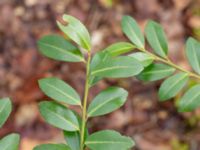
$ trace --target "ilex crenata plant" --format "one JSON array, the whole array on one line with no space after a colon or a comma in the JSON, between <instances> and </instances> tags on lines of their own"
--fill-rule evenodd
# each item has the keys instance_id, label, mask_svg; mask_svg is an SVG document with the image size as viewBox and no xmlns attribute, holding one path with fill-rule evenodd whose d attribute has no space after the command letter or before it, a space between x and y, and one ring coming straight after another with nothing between
<instances>
[{"instance_id":1,"label":"ilex crenata plant","mask_svg":"<svg viewBox=\"0 0 200 150\"><path fill-rule=\"evenodd\" d=\"M162 83L158 93L160 101L165 101L170 99L174 97L182 90L184 94L182 96L178 104L178 110L181 112L191 111L200 106L200 84L198 83L200 80L200 43L195 39L190 37L187 41L185 51L186 51L186 55L190 64L194 71L194 72L189 71L172 62L168 56L168 46L166 37L163 29L160 24L153 21L149 21L146 26L144 31L149 45L152 48L153 52L147 51L145 47L145 39L137 23L134 19L129 16L124 16L122 20L122 29L124 33L134 45L138 52L128 55L140 61L145 68L137 77L144 81L154 81L162 79L167 77L167 79ZM197 81L196 84L191 87L188 83L189 79L194 79Z\"/></svg>"},{"instance_id":2,"label":"ilex crenata plant","mask_svg":"<svg viewBox=\"0 0 200 150\"><path fill-rule=\"evenodd\" d=\"M20 138L21 137L17 134L10 134L6 136L1 139L0 140L0 150L18 150ZM2 98L4 99L0 99L0 128L2 127L8 118L12 110L12 106L11 101L9 98Z\"/></svg>"},{"instance_id":3,"label":"ilex crenata plant","mask_svg":"<svg viewBox=\"0 0 200 150\"><path fill-rule=\"evenodd\" d=\"M87 127L88 119L99 116L105 115L114 111L122 106L127 99L128 93L125 89L115 86L105 89L94 97L90 104L88 101L89 90L99 81L105 78L122 78L131 77L140 73L144 67L137 59L130 56L119 56L134 49L133 45L126 42L121 42L114 44L95 54L92 50L90 35L84 25L80 21L73 17L68 15L63 15L63 23L57 22L58 26L63 33L67 39L59 35L49 35L41 38L38 42L39 49L42 54L52 59L67 62L79 62L85 64L86 72L85 78L84 95L79 95L74 88L60 79L55 77L50 77L39 80L39 85L41 89L49 98L53 99L53 101L42 101L39 105L40 112L46 122L62 130L63 130L64 136L66 140L66 144L46 144L35 147L34 150L84 150L88 149L95 150L127 150L134 146L134 142L130 137L126 137L115 131L111 130L106 130L100 131L90 134ZM78 113L73 110L70 110L70 105L76 105L81 109L81 113Z\"/></svg>"}]
</instances>

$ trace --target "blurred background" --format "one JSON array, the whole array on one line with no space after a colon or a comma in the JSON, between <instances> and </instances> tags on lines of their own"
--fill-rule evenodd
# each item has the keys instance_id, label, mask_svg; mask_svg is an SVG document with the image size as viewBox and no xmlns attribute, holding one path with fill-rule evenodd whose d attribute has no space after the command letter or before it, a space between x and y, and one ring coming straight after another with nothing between
<instances>
[{"instance_id":1,"label":"blurred background","mask_svg":"<svg viewBox=\"0 0 200 150\"><path fill-rule=\"evenodd\" d=\"M41 92L38 87L37 80L42 77L55 76L62 78L76 89L79 93L83 94L84 81L85 73L83 64L79 63L72 64L53 61L44 57L39 54L36 43L41 36L52 33L62 34L58 29L56 25L56 19L60 18L62 14L66 13L74 16L80 19L87 27L91 34L93 47L93 51L98 51L115 42L123 41L127 41L122 32L120 26L120 21L123 15L131 15L137 20L143 30L148 19L154 19L162 24L166 32L169 43L170 51L170 58L178 64L186 68L190 69L185 58L184 51L184 42L188 36L193 36L200 40L200 0L0 0L0 97L10 96L14 104L14 109L11 116L0 132L0 137L11 132L19 132L22 138L20 150L31 150L36 144L51 142L55 143L64 141L62 134L59 130L45 123L39 114L37 104L41 100L48 99ZM133 138L137 144L134 150L200 150L200 109L190 113L178 113L176 107L178 96L173 100L165 103L158 103L157 91L161 82L147 83L143 83L133 78L125 79L115 80L107 79L101 82L91 90L90 99L96 95L101 90L111 85L118 85L123 87L129 91L129 98L126 104L119 110L109 115L92 119L88 125L91 132L101 129L114 129Z\"/></svg>"}]
</instances>

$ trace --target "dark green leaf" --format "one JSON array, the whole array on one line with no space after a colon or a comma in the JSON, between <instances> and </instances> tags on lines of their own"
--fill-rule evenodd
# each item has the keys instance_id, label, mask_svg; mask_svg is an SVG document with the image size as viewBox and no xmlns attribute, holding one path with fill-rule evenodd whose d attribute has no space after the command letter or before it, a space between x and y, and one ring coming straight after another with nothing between
<instances>
[{"instance_id":1,"label":"dark green leaf","mask_svg":"<svg viewBox=\"0 0 200 150\"><path fill-rule=\"evenodd\" d=\"M2 139L0 141L0 149L3 150L18 150L20 138L21 137L17 134L12 134L8 135Z\"/></svg>"},{"instance_id":2,"label":"dark green leaf","mask_svg":"<svg viewBox=\"0 0 200 150\"><path fill-rule=\"evenodd\" d=\"M37 146L32 150L71 150L67 145L63 144L45 144Z\"/></svg>"},{"instance_id":3,"label":"dark green leaf","mask_svg":"<svg viewBox=\"0 0 200 150\"><path fill-rule=\"evenodd\" d=\"M80 150L80 135L78 131L73 132L65 131L64 132L64 136L67 142L67 143L71 149L72 150Z\"/></svg>"},{"instance_id":4,"label":"dark green leaf","mask_svg":"<svg viewBox=\"0 0 200 150\"><path fill-rule=\"evenodd\" d=\"M12 106L11 102L9 98L2 98L4 99L0 99L0 129L6 121L9 116L11 112Z\"/></svg>"}]
</instances>

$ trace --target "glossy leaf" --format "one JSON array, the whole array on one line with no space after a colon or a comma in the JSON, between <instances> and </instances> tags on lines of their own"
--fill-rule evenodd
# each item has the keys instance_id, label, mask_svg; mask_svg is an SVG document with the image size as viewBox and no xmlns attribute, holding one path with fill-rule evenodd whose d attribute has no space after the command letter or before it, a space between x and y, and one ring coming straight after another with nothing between
<instances>
[{"instance_id":1,"label":"glossy leaf","mask_svg":"<svg viewBox=\"0 0 200 150\"><path fill-rule=\"evenodd\" d=\"M117 109L122 106L125 102L127 98L128 94L128 92L121 88L115 87L110 87L103 91L94 98L94 99L89 106L88 111L88 117L91 117L103 115L111 112Z\"/></svg>"},{"instance_id":2,"label":"glossy leaf","mask_svg":"<svg viewBox=\"0 0 200 150\"><path fill-rule=\"evenodd\" d=\"M129 39L129 40L133 43L138 47L144 49L144 37L137 23L132 17L128 16L124 16L122 19L122 29L124 33Z\"/></svg>"},{"instance_id":3,"label":"glossy leaf","mask_svg":"<svg viewBox=\"0 0 200 150\"><path fill-rule=\"evenodd\" d=\"M162 79L171 75L174 73L175 69L167 65L161 64L153 64L145 68L141 74L139 75L138 76L139 79L145 81L154 81Z\"/></svg>"},{"instance_id":4,"label":"glossy leaf","mask_svg":"<svg viewBox=\"0 0 200 150\"><path fill-rule=\"evenodd\" d=\"M87 49L85 50L90 50L91 46L90 36L85 26L77 19L69 15L63 15L63 21L67 22L66 23L66 25L61 24L63 23L57 22L57 23L60 29L72 40L83 48Z\"/></svg>"},{"instance_id":5,"label":"glossy leaf","mask_svg":"<svg viewBox=\"0 0 200 150\"><path fill-rule=\"evenodd\" d=\"M181 99L179 105L179 111L181 112L185 112L192 111L198 107L200 106L200 85L195 85L186 92Z\"/></svg>"},{"instance_id":6,"label":"glossy leaf","mask_svg":"<svg viewBox=\"0 0 200 150\"><path fill-rule=\"evenodd\" d=\"M8 135L2 139L0 141L0 149L3 150L18 150L20 138L21 137L17 134L12 134Z\"/></svg>"},{"instance_id":7,"label":"glossy leaf","mask_svg":"<svg viewBox=\"0 0 200 150\"><path fill-rule=\"evenodd\" d=\"M62 61L71 62L79 62L84 61L83 55L81 53L79 49L66 40L62 37L57 35L49 35L41 38L38 42L38 46L40 51L43 55L53 59Z\"/></svg>"},{"instance_id":8,"label":"glossy leaf","mask_svg":"<svg viewBox=\"0 0 200 150\"><path fill-rule=\"evenodd\" d=\"M195 71L196 72L199 74L200 74L200 43L196 40L192 38L189 38L186 43L186 54L190 64Z\"/></svg>"},{"instance_id":9,"label":"glossy leaf","mask_svg":"<svg viewBox=\"0 0 200 150\"><path fill-rule=\"evenodd\" d=\"M81 105L81 101L79 96L75 90L73 88L63 81L57 78L51 77L49 78L44 78L39 80L39 85L41 90L48 96L59 102L63 102L67 104L76 105Z\"/></svg>"},{"instance_id":10,"label":"glossy leaf","mask_svg":"<svg viewBox=\"0 0 200 150\"><path fill-rule=\"evenodd\" d=\"M188 80L188 74L186 73L181 73L174 75L165 80L162 84L159 90L159 97L161 101L164 101L169 99L173 97L184 87Z\"/></svg>"},{"instance_id":11,"label":"glossy leaf","mask_svg":"<svg viewBox=\"0 0 200 150\"><path fill-rule=\"evenodd\" d=\"M45 101L43 103L42 101L39 105L40 112L43 117L46 121L47 122L52 125L58 128L68 131L78 131L79 129L79 123L77 118L75 114L70 110L62 105L58 104L59 103Z\"/></svg>"},{"instance_id":12,"label":"glossy leaf","mask_svg":"<svg viewBox=\"0 0 200 150\"><path fill-rule=\"evenodd\" d=\"M32 150L71 150L67 145L63 144L45 144L37 146Z\"/></svg>"},{"instance_id":13,"label":"glossy leaf","mask_svg":"<svg viewBox=\"0 0 200 150\"><path fill-rule=\"evenodd\" d=\"M105 131L101 131L94 133L88 137L85 143L91 150L124 150L129 149L134 146L134 143L131 138L120 135L119 133L111 130L103 130Z\"/></svg>"},{"instance_id":14,"label":"glossy leaf","mask_svg":"<svg viewBox=\"0 0 200 150\"><path fill-rule=\"evenodd\" d=\"M4 99L0 99L0 129L6 121L9 116L11 112L12 106L11 102L9 98L2 98Z\"/></svg>"},{"instance_id":15,"label":"glossy leaf","mask_svg":"<svg viewBox=\"0 0 200 150\"><path fill-rule=\"evenodd\" d=\"M153 21L149 21L147 24L146 29L145 27L145 32L148 42L153 49L155 53L161 56L162 57L166 57L168 52L168 48L167 41L164 31L160 24L157 23Z\"/></svg>"}]
</instances>

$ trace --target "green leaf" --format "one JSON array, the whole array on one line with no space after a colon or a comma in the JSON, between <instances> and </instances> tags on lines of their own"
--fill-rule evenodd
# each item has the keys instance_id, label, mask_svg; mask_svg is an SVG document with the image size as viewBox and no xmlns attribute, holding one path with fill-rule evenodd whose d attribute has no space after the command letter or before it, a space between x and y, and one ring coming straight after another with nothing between
<instances>
[{"instance_id":1,"label":"green leaf","mask_svg":"<svg viewBox=\"0 0 200 150\"><path fill-rule=\"evenodd\" d=\"M169 76L175 72L175 69L167 65L161 64L151 64L151 65L145 68L142 73L138 75L138 77L140 80L147 81L154 81L162 79L168 76Z\"/></svg>"},{"instance_id":2,"label":"green leaf","mask_svg":"<svg viewBox=\"0 0 200 150\"><path fill-rule=\"evenodd\" d=\"M175 75L174 75L165 80L162 84L159 90L159 94L158 94L161 101L164 101L169 99L173 97L184 87L188 80L188 74L186 73L180 73Z\"/></svg>"},{"instance_id":3,"label":"green leaf","mask_svg":"<svg viewBox=\"0 0 200 150\"><path fill-rule=\"evenodd\" d=\"M70 86L63 81L57 78L51 77L49 78L44 78L39 80L39 85L41 90L48 96L54 99L59 102L63 102L67 104L76 105L81 105L81 101L79 96L75 90Z\"/></svg>"},{"instance_id":4,"label":"green leaf","mask_svg":"<svg viewBox=\"0 0 200 150\"><path fill-rule=\"evenodd\" d=\"M10 114L12 109L12 105L11 102L9 98L2 98L4 99L0 99L0 129L6 121Z\"/></svg>"},{"instance_id":5,"label":"green leaf","mask_svg":"<svg viewBox=\"0 0 200 150\"><path fill-rule=\"evenodd\" d=\"M73 45L62 37L57 35L48 35L50 36L45 36L41 38L38 42L38 46L40 51L43 55L48 57L52 59L69 62L83 62L84 60L83 56L78 48Z\"/></svg>"},{"instance_id":6,"label":"green leaf","mask_svg":"<svg viewBox=\"0 0 200 150\"><path fill-rule=\"evenodd\" d=\"M138 60L140 62L141 62L144 67L146 67L150 65L150 63L151 65L154 60L155 59L151 56L143 52L135 52L137 53L133 53L129 55L129 56L134 58Z\"/></svg>"},{"instance_id":7,"label":"green leaf","mask_svg":"<svg viewBox=\"0 0 200 150\"><path fill-rule=\"evenodd\" d=\"M64 132L64 136L67 142L67 143L71 149L72 150L80 150L80 135L78 131L73 132L65 131Z\"/></svg>"},{"instance_id":8,"label":"green leaf","mask_svg":"<svg viewBox=\"0 0 200 150\"><path fill-rule=\"evenodd\" d=\"M3 150L18 150L20 138L21 137L17 134L12 134L8 135L2 139L0 141L0 149Z\"/></svg>"},{"instance_id":9,"label":"green leaf","mask_svg":"<svg viewBox=\"0 0 200 150\"><path fill-rule=\"evenodd\" d=\"M32 150L71 150L67 145L63 144L45 144L37 146Z\"/></svg>"},{"instance_id":10,"label":"green leaf","mask_svg":"<svg viewBox=\"0 0 200 150\"><path fill-rule=\"evenodd\" d=\"M186 54L190 64L196 73L197 72L199 75L200 73L200 43L196 40L193 38L189 38L186 43Z\"/></svg>"},{"instance_id":11,"label":"green leaf","mask_svg":"<svg viewBox=\"0 0 200 150\"><path fill-rule=\"evenodd\" d=\"M91 75L93 76L106 77L119 78L130 77L138 74L143 70L143 66L135 59L131 57L127 56L120 56L118 57L112 58L105 61L96 66L93 70L92 68Z\"/></svg>"},{"instance_id":12,"label":"green leaf","mask_svg":"<svg viewBox=\"0 0 200 150\"><path fill-rule=\"evenodd\" d=\"M160 55L160 56L165 58L167 56L168 50L167 40L163 29L160 24L157 23L153 21L149 21L146 26L145 31L145 32L147 39L148 42L155 52L156 54Z\"/></svg>"},{"instance_id":13,"label":"green leaf","mask_svg":"<svg viewBox=\"0 0 200 150\"><path fill-rule=\"evenodd\" d=\"M179 111L181 112L185 112L192 111L198 107L200 106L200 85L196 85L191 88L184 94L179 103Z\"/></svg>"},{"instance_id":14,"label":"green leaf","mask_svg":"<svg viewBox=\"0 0 200 150\"><path fill-rule=\"evenodd\" d=\"M139 48L145 49L144 48L144 37L137 23L132 17L128 16L124 16L122 19L122 29L124 33L129 39L132 43L133 43Z\"/></svg>"},{"instance_id":15,"label":"green leaf","mask_svg":"<svg viewBox=\"0 0 200 150\"><path fill-rule=\"evenodd\" d=\"M78 131L79 129L79 123L77 118L75 114L70 110L62 105L58 104L59 103L45 101L43 103L42 101L39 105L40 112L44 119L50 124L58 128L68 131Z\"/></svg>"},{"instance_id":16,"label":"green leaf","mask_svg":"<svg viewBox=\"0 0 200 150\"><path fill-rule=\"evenodd\" d=\"M68 15L64 14L66 15L63 15L63 21L64 21L68 24L64 25L61 23L57 21L57 23L59 27L61 30L62 31L72 40L83 48L84 48L89 51L91 47L90 35L89 34L85 26L77 19L72 16Z\"/></svg>"},{"instance_id":17,"label":"green leaf","mask_svg":"<svg viewBox=\"0 0 200 150\"><path fill-rule=\"evenodd\" d=\"M134 143L131 138L123 136L121 136L118 132L110 130L103 130L105 131L101 131L94 133L87 138L85 144L92 150L122 150L129 149L134 146Z\"/></svg>"},{"instance_id":18,"label":"green leaf","mask_svg":"<svg viewBox=\"0 0 200 150\"><path fill-rule=\"evenodd\" d=\"M122 54L124 54L131 51L136 47L130 43L126 42L117 42L119 43L115 43L111 45L102 51L106 51L110 53L112 57L113 56L118 56Z\"/></svg>"},{"instance_id":19,"label":"green leaf","mask_svg":"<svg viewBox=\"0 0 200 150\"><path fill-rule=\"evenodd\" d=\"M117 109L122 106L125 102L127 98L128 94L128 92L121 88L115 87L110 87L105 90L104 90L94 98L94 99L89 106L88 111L88 117L91 117L103 115L111 112Z\"/></svg>"}]
</instances>

